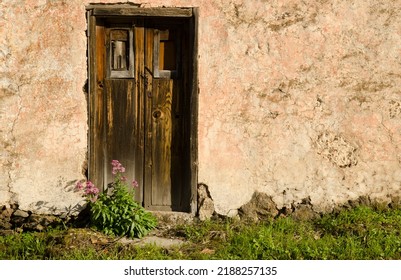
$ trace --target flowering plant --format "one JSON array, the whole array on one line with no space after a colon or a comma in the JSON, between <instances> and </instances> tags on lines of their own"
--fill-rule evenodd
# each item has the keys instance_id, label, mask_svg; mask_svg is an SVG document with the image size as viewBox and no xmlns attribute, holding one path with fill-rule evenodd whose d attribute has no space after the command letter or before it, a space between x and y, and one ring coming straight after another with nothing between
<instances>
[{"instance_id":1,"label":"flowering plant","mask_svg":"<svg viewBox=\"0 0 401 280\"><path fill-rule=\"evenodd\" d=\"M85 185L80 181L78 181L76 185L76 189L79 191L83 191L86 198L88 202L92 202L92 203L96 201L98 197L100 191L91 181L87 181Z\"/></svg>"},{"instance_id":2,"label":"flowering plant","mask_svg":"<svg viewBox=\"0 0 401 280\"><path fill-rule=\"evenodd\" d=\"M142 237L156 227L157 222L155 217L134 200L134 190L129 188L129 184L127 178L121 174L126 170L118 160L111 161L112 168L112 172L114 179L108 188L101 193L97 187L92 182L88 181L84 184L81 182L77 182L76 189L83 191L83 195L88 203L90 210L91 222L93 226L107 234L120 236L125 235L129 237ZM135 189L139 186L137 181L133 180L130 185Z\"/></svg>"}]
</instances>

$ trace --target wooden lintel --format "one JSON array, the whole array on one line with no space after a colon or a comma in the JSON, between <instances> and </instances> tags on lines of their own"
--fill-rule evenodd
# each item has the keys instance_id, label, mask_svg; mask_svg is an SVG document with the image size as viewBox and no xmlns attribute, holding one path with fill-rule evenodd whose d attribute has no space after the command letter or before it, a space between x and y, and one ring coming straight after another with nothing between
<instances>
[{"instance_id":1,"label":"wooden lintel","mask_svg":"<svg viewBox=\"0 0 401 280\"><path fill-rule=\"evenodd\" d=\"M148 17L146 16L157 17L192 17L192 8L180 8L170 7L154 8L126 7L122 8L120 7L97 7L93 9L93 16L102 16L106 17L111 16L143 16Z\"/></svg>"}]
</instances>

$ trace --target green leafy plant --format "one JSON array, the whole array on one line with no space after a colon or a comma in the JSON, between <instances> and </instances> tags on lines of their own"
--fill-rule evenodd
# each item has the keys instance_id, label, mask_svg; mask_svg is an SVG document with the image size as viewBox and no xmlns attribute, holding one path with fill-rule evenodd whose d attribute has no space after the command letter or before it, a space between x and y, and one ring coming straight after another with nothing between
<instances>
[{"instance_id":1,"label":"green leafy plant","mask_svg":"<svg viewBox=\"0 0 401 280\"><path fill-rule=\"evenodd\" d=\"M91 182L87 181L85 186L80 182L77 183L77 188L84 191L84 195L90 208L91 222L96 228L106 234L111 235L134 237L142 237L157 226L157 221L155 217L134 200L134 189L138 187L138 182L134 179L131 184L133 188L129 188L129 184L126 177L122 175L125 171L125 169L118 160L112 160L112 173L114 177L113 183L109 185L107 189L100 193L98 188Z\"/></svg>"}]
</instances>

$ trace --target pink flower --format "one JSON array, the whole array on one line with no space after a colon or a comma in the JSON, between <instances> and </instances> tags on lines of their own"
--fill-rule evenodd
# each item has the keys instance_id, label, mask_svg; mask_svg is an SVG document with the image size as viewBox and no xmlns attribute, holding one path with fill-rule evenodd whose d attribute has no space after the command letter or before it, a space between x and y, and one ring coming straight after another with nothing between
<instances>
[{"instance_id":1,"label":"pink flower","mask_svg":"<svg viewBox=\"0 0 401 280\"><path fill-rule=\"evenodd\" d=\"M99 193L99 189L90 181L87 181L86 183L85 194L88 195L97 195Z\"/></svg>"},{"instance_id":2,"label":"pink flower","mask_svg":"<svg viewBox=\"0 0 401 280\"><path fill-rule=\"evenodd\" d=\"M118 160L112 160L111 165L112 163L112 174L115 175L118 173L122 173L125 172L125 168L122 165Z\"/></svg>"},{"instance_id":3,"label":"pink flower","mask_svg":"<svg viewBox=\"0 0 401 280\"><path fill-rule=\"evenodd\" d=\"M76 190L83 191L83 196L87 198L86 199L87 201L91 201L92 203L96 201L98 197L98 195L100 191L91 181L86 181L85 185L83 182L78 181L76 184Z\"/></svg>"},{"instance_id":4,"label":"pink flower","mask_svg":"<svg viewBox=\"0 0 401 280\"><path fill-rule=\"evenodd\" d=\"M139 187L139 183L135 180L132 181L132 185L134 188L138 188Z\"/></svg>"},{"instance_id":5,"label":"pink flower","mask_svg":"<svg viewBox=\"0 0 401 280\"><path fill-rule=\"evenodd\" d=\"M84 187L81 181L77 181L75 188L76 190L81 191Z\"/></svg>"}]
</instances>

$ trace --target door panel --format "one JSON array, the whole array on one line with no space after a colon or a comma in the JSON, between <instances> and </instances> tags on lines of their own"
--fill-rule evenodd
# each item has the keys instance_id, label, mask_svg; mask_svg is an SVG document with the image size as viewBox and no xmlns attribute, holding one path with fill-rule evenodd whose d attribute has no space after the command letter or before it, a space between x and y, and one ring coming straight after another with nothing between
<instances>
[{"instance_id":1,"label":"door panel","mask_svg":"<svg viewBox=\"0 0 401 280\"><path fill-rule=\"evenodd\" d=\"M106 177L105 181L108 183L112 182L111 161L115 159L120 161L126 169L124 175L130 180L136 179L139 183L143 181L143 177L141 168L142 164L142 156L139 150L140 146L140 136L137 132L139 131L140 110L138 94L135 88L135 81L131 79L105 79L105 90L104 95L106 99L105 118L105 126L106 140L104 144L106 152L106 165L105 172Z\"/></svg>"},{"instance_id":2,"label":"door panel","mask_svg":"<svg viewBox=\"0 0 401 280\"><path fill-rule=\"evenodd\" d=\"M188 38L187 26L183 24L157 23L153 20L133 19L129 21L114 23L107 20L96 28L97 89L95 98L94 107L91 111L92 125L91 163L92 169L90 177L94 178L99 186L105 186L112 182L111 163L113 159L119 160L126 168L125 176L130 180L135 178L139 183L139 188L136 192L136 199L144 204L148 210L188 211L190 207L190 193L189 130L190 113L189 108L190 83L188 71L189 67L189 53L183 51Z\"/></svg>"},{"instance_id":3,"label":"door panel","mask_svg":"<svg viewBox=\"0 0 401 280\"><path fill-rule=\"evenodd\" d=\"M151 178L152 206L165 206L170 205L177 208L181 207L182 203L181 199L185 168L184 163L185 156L182 119L180 115L180 109L178 101L180 98L180 90L179 81L171 79L154 79L152 90L152 105L150 127L151 130L152 144L151 150L152 172Z\"/></svg>"},{"instance_id":4,"label":"door panel","mask_svg":"<svg viewBox=\"0 0 401 280\"><path fill-rule=\"evenodd\" d=\"M182 66L178 61L184 60L176 58L179 49L178 46L168 48L168 52L160 51L161 46L166 50L165 45L157 45L161 33L178 34L173 28L167 29L163 25L163 33L156 28L147 28L146 33L146 60L147 77L147 96L146 101L147 119L146 126L147 136L146 140L148 144L146 150L147 171L145 177L145 204L148 208L158 210L181 210L185 208L185 202L182 195L185 178L185 160L186 154L184 142L185 138L185 133L183 129L183 118L181 114L183 104L179 101L183 99L182 95L185 93L183 80L178 74ZM167 53L174 53L174 62L169 58L165 57ZM166 70L167 66L160 61L169 61L170 69L173 71ZM157 56L163 54L163 59ZM154 69L159 66L162 69ZM176 40L175 43L182 40ZM167 41L165 36L163 39Z\"/></svg>"},{"instance_id":5,"label":"door panel","mask_svg":"<svg viewBox=\"0 0 401 280\"><path fill-rule=\"evenodd\" d=\"M89 179L97 186L102 189L104 185L104 179L103 172L105 164L104 150L103 145L105 137L104 124L104 115L105 111L104 96L104 89L105 57L105 28L101 23L93 27L96 34L94 42L95 46L91 50L92 55L91 57L96 63L96 68L91 71L96 73L90 73L92 77L96 77L95 81L90 81L94 89L91 93L90 103L89 107L90 113L90 143L89 166Z\"/></svg>"},{"instance_id":6,"label":"door panel","mask_svg":"<svg viewBox=\"0 0 401 280\"><path fill-rule=\"evenodd\" d=\"M171 115L172 99L173 94L172 87L173 81L169 80L153 80L152 109L152 117L150 123L151 125L152 145L151 149L152 153L152 186L152 205L157 205L166 206L171 205L171 187L172 183L171 178L172 150L172 119Z\"/></svg>"}]
</instances>

